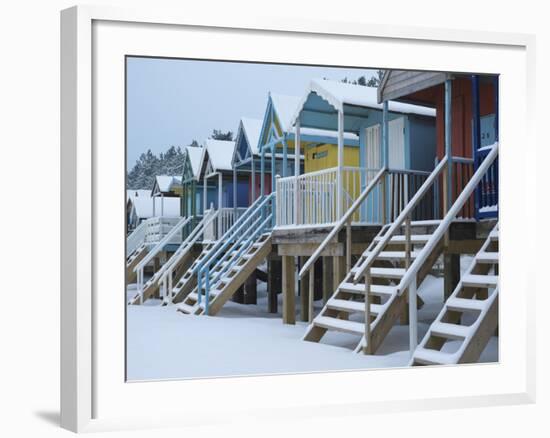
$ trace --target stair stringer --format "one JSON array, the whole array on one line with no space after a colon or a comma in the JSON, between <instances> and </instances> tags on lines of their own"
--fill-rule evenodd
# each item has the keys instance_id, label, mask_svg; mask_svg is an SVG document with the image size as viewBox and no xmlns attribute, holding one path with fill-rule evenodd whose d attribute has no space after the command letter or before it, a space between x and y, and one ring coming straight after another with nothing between
<instances>
[{"instance_id":1,"label":"stair stringer","mask_svg":"<svg viewBox=\"0 0 550 438\"><path fill-rule=\"evenodd\" d=\"M269 235L260 235L258 239L237 261L235 267L241 268L228 280L224 276L217 285L212 289L217 291L214 298L209 304L209 315L214 316L220 311L223 306L244 283L269 254L272 248L271 232ZM204 310L202 307L198 314L202 314ZM259 246L253 246L259 243Z\"/></svg>"},{"instance_id":2,"label":"stair stringer","mask_svg":"<svg viewBox=\"0 0 550 438\"><path fill-rule=\"evenodd\" d=\"M184 273L179 278L173 288L172 293L173 294L172 303L180 303L196 288L197 282L197 278L196 269L200 262L202 262L208 255L211 249L214 245L214 243L209 243L204 245L202 250Z\"/></svg>"},{"instance_id":3,"label":"stair stringer","mask_svg":"<svg viewBox=\"0 0 550 438\"><path fill-rule=\"evenodd\" d=\"M127 259L126 266L126 283L133 283L137 276L134 269L141 260L147 255L148 251L147 245L142 244L131 253Z\"/></svg>"},{"instance_id":4,"label":"stair stringer","mask_svg":"<svg viewBox=\"0 0 550 438\"><path fill-rule=\"evenodd\" d=\"M409 365L473 363L477 361L498 326L498 300L499 290L498 283L490 295L486 287L479 287L465 286L464 279L475 270L475 276L489 275L493 265L498 266L498 259L493 263L479 262L478 255L485 253L490 243L498 240L498 222L476 255L470 266L459 282L452 294L445 302L443 307L415 351ZM461 346L455 353L448 353L439 351L445 342L444 338L433 334L434 325L442 323L456 325L461 328L466 328L467 334L462 340ZM479 302L485 303L476 320L471 326L460 325L461 318L460 313L449 312L456 306L448 303L456 303L457 298L476 302L479 294L488 296ZM465 287L469 287L471 298L460 298L459 295ZM430 346L426 348L429 342Z\"/></svg>"}]
</instances>

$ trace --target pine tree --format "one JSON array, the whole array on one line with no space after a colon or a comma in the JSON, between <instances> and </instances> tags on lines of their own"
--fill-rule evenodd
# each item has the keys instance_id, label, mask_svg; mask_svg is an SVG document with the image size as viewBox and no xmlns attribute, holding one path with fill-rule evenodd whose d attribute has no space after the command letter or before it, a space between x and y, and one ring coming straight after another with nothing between
<instances>
[{"instance_id":1,"label":"pine tree","mask_svg":"<svg viewBox=\"0 0 550 438\"><path fill-rule=\"evenodd\" d=\"M231 131L223 132L222 130L214 129L211 138L215 140L224 140L229 141L233 140L233 132Z\"/></svg>"},{"instance_id":2,"label":"pine tree","mask_svg":"<svg viewBox=\"0 0 550 438\"><path fill-rule=\"evenodd\" d=\"M366 86L373 87L377 87L380 85L383 75L384 71L382 70L377 70L376 75L374 75L366 82Z\"/></svg>"}]
</instances>

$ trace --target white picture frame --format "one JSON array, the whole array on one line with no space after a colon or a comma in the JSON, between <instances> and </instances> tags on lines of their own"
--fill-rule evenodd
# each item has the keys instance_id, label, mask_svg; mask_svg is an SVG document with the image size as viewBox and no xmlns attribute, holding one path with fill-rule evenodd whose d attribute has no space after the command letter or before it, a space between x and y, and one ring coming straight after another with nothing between
<instances>
[{"instance_id":1,"label":"white picture frame","mask_svg":"<svg viewBox=\"0 0 550 438\"><path fill-rule=\"evenodd\" d=\"M197 409L192 417L180 415L183 409L193 409L193 403L172 404L175 386L196 401L218 393L208 411L217 413L218 422L246 412L248 416L274 416L270 409L277 408L277 416L290 412L296 417L322 415L329 410L335 415L418 409L448 408L527 403L534 402L535 377L534 368L534 301L526 279L529 269L516 253L519 248L534 248L533 238L519 235L521 210L512 206L517 199L526 204L535 199L528 187L534 180L521 158L511 161L505 152L506 146L522 139L526 153L535 151L535 143L529 125L534 118L534 37L529 35L378 25L250 17L228 22L222 17L193 15L155 10L133 10L79 5L61 13L61 266L61 426L74 431L94 431L118 428L162 427L205 423L209 418ZM113 253L120 249L120 243L104 220L105 206L116 208L122 197L115 191L110 198L105 188L124 183L116 171L124 146L119 150L121 108L108 104L112 112L104 111L101 90L108 90L118 104L123 96L119 66L101 61L120 58L120 54L155 54L164 56L178 56L178 49L162 42L179 31L200 33L190 54L204 52L203 57L214 57L215 44L209 45L207 38L217 38L225 32L237 41L247 39L279 40L280 48L261 58L255 44L250 44L250 55L239 54L238 49L226 54L225 59L274 60L296 62L300 53L291 50L293 42L308 38L312 50L306 63L322 63L327 55L326 44L333 43L335 48L380 44L387 48L387 52L378 48L370 60L356 59L357 65L393 68L433 68L437 63L450 71L475 71L476 62L485 72L502 74L502 174L513 167L526 177L516 185L502 182L502 288L517 291L522 311L513 333L503 325L501 363L462 367L326 373L323 394L315 390L324 374L246 377L169 382L126 383L121 379L120 322L124 320L122 301L106 312L105 284L118 282L103 268L110 260L104 244L112 238ZM155 407L166 401L174 409L145 416L133 408L145 400L152 401ZM104 144L110 144L116 157L110 165L105 163ZM223 409L238 388L240 404L230 410ZM409 49L399 59L391 58L392 47L401 45ZM417 55L419 50L434 50L438 55L428 62ZM461 384L447 390L440 383L451 375ZM514 105L517 121L513 129L505 123L513 119L506 105ZM340 65L350 55L341 49L332 64ZM506 323L513 315L503 302L501 320ZM388 379L395 379L395 389L384 387ZM472 391L471 382L481 384L480 391ZM434 388L420 387L427 380L432 381ZM339 391L335 388L357 388L357 392ZM509 275L504 267L513 265L517 268ZM147 29L147 40L135 37ZM113 127L102 125L105 117L112 121ZM517 80L515 92L511 87L511 80ZM495 56L489 61L483 57L491 53ZM101 130L117 132L113 137ZM295 394L291 400L284 396L291 392ZM381 372L375 381L368 377ZM112 343L104 334L111 333Z\"/></svg>"}]
</instances>

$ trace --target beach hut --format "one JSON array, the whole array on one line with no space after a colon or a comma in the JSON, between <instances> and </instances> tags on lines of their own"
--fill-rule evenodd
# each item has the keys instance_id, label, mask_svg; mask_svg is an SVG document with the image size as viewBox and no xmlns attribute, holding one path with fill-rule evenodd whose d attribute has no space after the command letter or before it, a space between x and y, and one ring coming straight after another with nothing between
<instances>
[{"instance_id":1,"label":"beach hut","mask_svg":"<svg viewBox=\"0 0 550 438\"><path fill-rule=\"evenodd\" d=\"M127 192L126 209L127 227L127 231L129 231L136 227L138 224L131 221L131 215L135 198L151 198L151 190L147 189L128 189Z\"/></svg>"},{"instance_id":2,"label":"beach hut","mask_svg":"<svg viewBox=\"0 0 550 438\"><path fill-rule=\"evenodd\" d=\"M393 100L430 106L437 110L436 126L437 156L440 161L446 154L452 163L451 170L448 175L448 187L449 193L447 201L450 205L467 182L473 171L477 169L489 152L492 145L498 141L498 75L472 75L438 72L414 72L395 70L387 70L384 75L378 93L379 101ZM496 218L498 214L498 160L474 195L473 201L466 205L463 213L465 217L488 218Z\"/></svg>"},{"instance_id":3,"label":"beach hut","mask_svg":"<svg viewBox=\"0 0 550 438\"><path fill-rule=\"evenodd\" d=\"M217 224L217 236L221 237L248 205L248 176L244 175L240 176L234 182L233 177L232 159L235 147L235 141L207 139L203 148L199 168L199 180L202 180L202 198L199 210L204 212L212 208L218 211ZM233 190L236 190L236 204L234 205Z\"/></svg>"},{"instance_id":4,"label":"beach hut","mask_svg":"<svg viewBox=\"0 0 550 438\"><path fill-rule=\"evenodd\" d=\"M248 174L248 204L250 205L259 195L259 180L261 176L260 171L260 157L258 145L262 124L262 120L242 117L239 123L235 140L235 147L232 160L233 176L233 182L237 181L239 173ZM265 175L266 178L270 179L270 173ZM236 190L233 196L237 196ZM237 204L236 199L233 204Z\"/></svg>"},{"instance_id":5,"label":"beach hut","mask_svg":"<svg viewBox=\"0 0 550 438\"><path fill-rule=\"evenodd\" d=\"M178 218L180 215L180 197L174 197L164 198L158 197L151 197L141 196L133 199L132 206L130 213L130 221L135 227L145 220L150 218L159 217L160 212L162 212L162 217L169 218Z\"/></svg>"},{"instance_id":6,"label":"beach hut","mask_svg":"<svg viewBox=\"0 0 550 438\"><path fill-rule=\"evenodd\" d=\"M185 151L182 175L182 190L181 213L182 217L195 217L202 214L201 204L202 188L202 182L199 178L200 174L200 165L203 152L203 148L199 146L186 146Z\"/></svg>"},{"instance_id":7,"label":"beach hut","mask_svg":"<svg viewBox=\"0 0 550 438\"><path fill-rule=\"evenodd\" d=\"M326 80L315 79L311 81L290 118L289 125L294 127L297 147L294 152L299 155L302 149L306 151L306 168L313 171L293 178L280 178L277 189L284 193L284 202L277 205L278 226L311 226L332 224L339 219L383 165L387 162L389 168L398 171L413 171L421 175L433 169L435 156L435 110L428 107L403 103L390 103L386 114L389 127L388 136L389 140L388 157L383 156L382 139L382 129L384 114L383 105L378 102L376 88ZM311 130L336 133L336 144L311 145ZM391 194L392 187L387 192L388 201L386 205L389 210L395 197L402 205L413 192L418 183L398 188L404 193ZM378 192L373 192L372 208L363 211L362 221L373 222L383 221L383 215L376 210Z\"/></svg>"},{"instance_id":8,"label":"beach hut","mask_svg":"<svg viewBox=\"0 0 550 438\"><path fill-rule=\"evenodd\" d=\"M160 210L157 210L157 203L152 203L153 209L153 216L158 216L162 217L165 215L164 206L165 205L164 198L181 198L182 192L182 185L181 176L158 175L155 179L151 193L152 198L160 198Z\"/></svg>"}]
</instances>

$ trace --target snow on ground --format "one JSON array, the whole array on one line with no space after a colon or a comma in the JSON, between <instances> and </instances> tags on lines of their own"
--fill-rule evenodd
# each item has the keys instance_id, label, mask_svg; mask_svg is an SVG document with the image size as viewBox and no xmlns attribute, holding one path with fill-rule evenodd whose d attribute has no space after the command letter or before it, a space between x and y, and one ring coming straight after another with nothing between
<instances>
[{"instance_id":1,"label":"snow on ground","mask_svg":"<svg viewBox=\"0 0 550 438\"><path fill-rule=\"evenodd\" d=\"M298 313L296 325L282 325L281 314L271 314L267 312L266 285L259 282L257 305L242 305L229 301L217 315L212 317L184 315L176 310L175 306L161 307L158 300L149 300L142 306L127 306L127 375L129 380L149 380L312 372L319 372L406 366L409 359L408 342L408 326L394 325L376 355L355 354L352 350L360 340L357 336L328 331L319 344L302 341L307 324L299 321ZM428 276L419 289L419 294L426 303L418 314L419 324L418 331L420 337L424 336L429 326L442 307L443 279ZM498 361L498 338L492 338L480 361ZM128 296L135 295L134 285L130 285ZM316 310L320 310L322 302L315 302ZM279 295L279 310L282 303Z\"/></svg>"}]
</instances>

